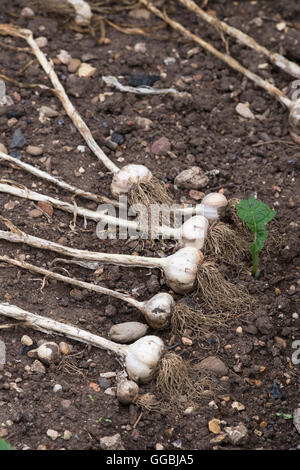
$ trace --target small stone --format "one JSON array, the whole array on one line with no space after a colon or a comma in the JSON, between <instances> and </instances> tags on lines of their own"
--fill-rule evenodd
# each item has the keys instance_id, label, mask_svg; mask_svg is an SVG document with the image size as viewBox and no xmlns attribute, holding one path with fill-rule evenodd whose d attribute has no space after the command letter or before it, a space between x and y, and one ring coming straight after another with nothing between
<instances>
[{"instance_id":1,"label":"small stone","mask_svg":"<svg viewBox=\"0 0 300 470\"><path fill-rule=\"evenodd\" d=\"M69 409L72 403L70 400L65 399L61 401L61 407L65 410Z\"/></svg>"},{"instance_id":2,"label":"small stone","mask_svg":"<svg viewBox=\"0 0 300 470\"><path fill-rule=\"evenodd\" d=\"M14 149L16 148L21 149L26 145L26 141L24 137L20 128L19 128L15 130L12 140L9 146L10 149Z\"/></svg>"},{"instance_id":3,"label":"small stone","mask_svg":"<svg viewBox=\"0 0 300 470\"><path fill-rule=\"evenodd\" d=\"M139 127L145 131L149 131L153 125L153 121L147 118L145 118L138 116L135 120L138 127Z\"/></svg>"},{"instance_id":4,"label":"small stone","mask_svg":"<svg viewBox=\"0 0 300 470\"><path fill-rule=\"evenodd\" d=\"M300 435L300 407L293 411L293 423L297 430Z\"/></svg>"},{"instance_id":5,"label":"small stone","mask_svg":"<svg viewBox=\"0 0 300 470\"><path fill-rule=\"evenodd\" d=\"M37 348L37 354L39 359L44 363L48 365L52 363L58 363L60 359L60 351L58 346L56 343L48 341Z\"/></svg>"},{"instance_id":6,"label":"small stone","mask_svg":"<svg viewBox=\"0 0 300 470\"><path fill-rule=\"evenodd\" d=\"M0 143L0 151L4 153L8 154L8 151L4 144Z\"/></svg>"},{"instance_id":7,"label":"small stone","mask_svg":"<svg viewBox=\"0 0 300 470\"><path fill-rule=\"evenodd\" d=\"M48 450L46 445L41 444L37 446L37 450L41 451L44 450Z\"/></svg>"},{"instance_id":8,"label":"small stone","mask_svg":"<svg viewBox=\"0 0 300 470\"><path fill-rule=\"evenodd\" d=\"M62 64L67 65L68 65L71 59L71 55L65 50L61 49L57 57Z\"/></svg>"},{"instance_id":9,"label":"small stone","mask_svg":"<svg viewBox=\"0 0 300 470\"><path fill-rule=\"evenodd\" d=\"M148 325L137 322L125 322L114 325L110 330L109 333L112 341L115 341L121 343L130 343L146 335L148 329Z\"/></svg>"},{"instance_id":10,"label":"small stone","mask_svg":"<svg viewBox=\"0 0 300 470\"><path fill-rule=\"evenodd\" d=\"M114 372L110 371L112 372L101 373L100 376L101 377L109 379L115 377L116 377L116 372Z\"/></svg>"},{"instance_id":11,"label":"small stone","mask_svg":"<svg viewBox=\"0 0 300 470\"><path fill-rule=\"evenodd\" d=\"M42 216L42 212L41 211L37 209L34 209L28 212L28 216L31 218L37 218Z\"/></svg>"},{"instance_id":12,"label":"small stone","mask_svg":"<svg viewBox=\"0 0 300 470\"><path fill-rule=\"evenodd\" d=\"M27 335L23 335L21 339L21 344L25 346L31 346L33 344L33 340L28 336Z\"/></svg>"},{"instance_id":13,"label":"small stone","mask_svg":"<svg viewBox=\"0 0 300 470\"><path fill-rule=\"evenodd\" d=\"M172 65L176 63L176 58L174 57L166 57L164 60L164 64L167 66Z\"/></svg>"},{"instance_id":14,"label":"small stone","mask_svg":"<svg viewBox=\"0 0 300 470\"><path fill-rule=\"evenodd\" d=\"M70 440L72 436L72 434L69 430L65 430L63 435L63 439L66 440Z\"/></svg>"},{"instance_id":15,"label":"small stone","mask_svg":"<svg viewBox=\"0 0 300 470\"><path fill-rule=\"evenodd\" d=\"M220 420L215 418L211 420L210 420L208 424L209 431L215 434L219 434L221 431L220 424Z\"/></svg>"},{"instance_id":16,"label":"small stone","mask_svg":"<svg viewBox=\"0 0 300 470\"><path fill-rule=\"evenodd\" d=\"M108 451L115 450L125 450L120 434L116 434L111 436L107 436L100 438L100 448L103 450L110 450Z\"/></svg>"},{"instance_id":17,"label":"small stone","mask_svg":"<svg viewBox=\"0 0 300 470\"><path fill-rule=\"evenodd\" d=\"M45 374L46 373L46 369L42 363L38 360L35 360L32 365L31 367L31 371L35 373L41 374Z\"/></svg>"},{"instance_id":18,"label":"small stone","mask_svg":"<svg viewBox=\"0 0 300 470\"><path fill-rule=\"evenodd\" d=\"M271 322L267 316L263 315L264 316L259 316L256 320L255 324L261 334L268 334L272 331L273 327L272 323Z\"/></svg>"},{"instance_id":19,"label":"small stone","mask_svg":"<svg viewBox=\"0 0 300 470\"><path fill-rule=\"evenodd\" d=\"M245 410L245 406L241 403L237 401L234 401L231 406L232 408L238 410L236 411L241 411Z\"/></svg>"},{"instance_id":20,"label":"small stone","mask_svg":"<svg viewBox=\"0 0 300 470\"><path fill-rule=\"evenodd\" d=\"M202 198L206 195L204 193L196 190L190 190L189 192L189 196L193 199L198 201L199 200L204 199Z\"/></svg>"},{"instance_id":21,"label":"small stone","mask_svg":"<svg viewBox=\"0 0 300 470\"><path fill-rule=\"evenodd\" d=\"M281 348L286 349L287 345L286 341L282 338L277 336L274 337L276 343L281 347Z\"/></svg>"},{"instance_id":22,"label":"small stone","mask_svg":"<svg viewBox=\"0 0 300 470\"><path fill-rule=\"evenodd\" d=\"M218 358L214 356L209 356L201 361L197 367L197 368L202 369L204 369L218 376L223 376L227 375L228 371L228 367Z\"/></svg>"},{"instance_id":23,"label":"small stone","mask_svg":"<svg viewBox=\"0 0 300 470\"><path fill-rule=\"evenodd\" d=\"M153 143L151 148L151 152L156 155L166 155L171 149L171 145L169 140L165 137L161 137L161 138L157 140Z\"/></svg>"},{"instance_id":24,"label":"small stone","mask_svg":"<svg viewBox=\"0 0 300 470\"><path fill-rule=\"evenodd\" d=\"M9 201L8 203L4 204L4 208L7 210L13 210L17 204L16 205L16 201Z\"/></svg>"},{"instance_id":25,"label":"small stone","mask_svg":"<svg viewBox=\"0 0 300 470\"><path fill-rule=\"evenodd\" d=\"M50 107L46 106L41 106L41 108L39 108L39 113L45 116L46 117L55 117L59 115L59 112L56 110Z\"/></svg>"},{"instance_id":26,"label":"small stone","mask_svg":"<svg viewBox=\"0 0 300 470\"><path fill-rule=\"evenodd\" d=\"M81 63L81 64L77 71L77 75L82 78L88 78L92 77L95 73L97 69L94 67L87 63Z\"/></svg>"},{"instance_id":27,"label":"small stone","mask_svg":"<svg viewBox=\"0 0 300 470\"><path fill-rule=\"evenodd\" d=\"M115 397L117 395L116 391L116 387L108 387L110 388L106 388L104 392L107 395Z\"/></svg>"},{"instance_id":28,"label":"small stone","mask_svg":"<svg viewBox=\"0 0 300 470\"><path fill-rule=\"evenodd\" d=\"M214 409L218 409L218 406L214 400L213 400L209 402L208 405L210 408Z\"/></svg>"},{"instance_id":29,"label":"small stone","mask_svg":"<svg viewBox=\"0 0 300 470\"><path fill-rule=\"evenodd\" d=\"M189 189L201 189L207 186L209 179L201 168L197 167L191 167L188 169L183 171L177 175L173 183L178 187Z\"/></svg>"},{"instance_id":30,"label":"small stone","mask_svg":"<svg viewBox=\"0 0 300 470\"><path fill-rule=\"evenodd\" d=\"M241 443L247 437L248 433L248 431L246 427L243 423L238 423L240 424L234 427L226 427L225 430L226 434L228 435L229 439L232 444L237 445Z\"/></svg>"},{"instance_id":31,"label":"small stone","mask_svg":"<svg viewBox=\"0 0 300 470\"><path fill-rule=\"evenodd\" d=\"M138 53L146 53L146 46L145 42L138 42L140 43L136 43L134 47L134 51Z\"/></svg>"},{"instance_id":32,"label":"small stone","mask_svg":"<svg viewBox=\"0 0 300 470\"><path fill-rule=\"evenodd\" d=\"M115 143L119 145L121 145L123 144L125 140L123 136L123 135L120 134L116 132L113 132L111 136L110 135L110 140Z\"/></svg>"},{"instance_id":33,"label":"small stone","mask_svg":"<svg viewBox=\"0 0 300 470\"><path fill-rule=\"evenodd\" d=\"M184 414L187 415L192 415L194 413L195 409L195 407L194 406L190 406L188 407L184 410Z\"/></svg>"},{"instance_id":34,"label":"small stone","mask_svg":"<svg viewBox=\"0 0 300 470\"><path fill-rule=\"evenodd\" d=\"M190 338L184 337L181 338L182 343L186 346L191 346L193 345L193 341Z\"/></svg>"},{"instance_id":35,"label":"small stone","mask_svg":"<svg viewBox=\"0 0 300 470\"><path fill-rule=\"evenodd\" d=\"M23 17L27 18L31 18L31 17L35 16L35 15L34 11L30 8L28 7L24 7L21 11L20 15Z\"/></svg>"},{"instance_id":36,"label":"small stone","mask_svg":"<svg viewBox=\"0 0 300 470\"><path fill-rule=\"evenodd\" d=\"M238 103L238 104L235 109L238 114L243 117L249 119L255 119L255 116L247 105L242 103Z\"/></svg>"},{"instance_id":37,"label":"small stone","mask_svg":"<svg viewBox=\"0 0 300 470\"><path fill-rule=\"evenodd\" d=\"M58 438L59 434L57 431L50 429L48 429L46 433L48 437L50 437L51 440L54 441Z\"/></svg>"},{"instance_id":38,"label":"small stone","mask_svg":"<svg viewBox=\"0 0 300 470\"><path fill-rule=\"evenodd\" d=\"M42 154L43 153L43 149L42 147L34 146L27 146L26 151L28 153L32 156L38 156Z\"/></svg>"},{"instance_id":39,"label":"small stone","mask_svg":"<svg viewBox=\"0 0 300 470\"><path fill-rule=\"evenodd\" d=\"M155 444L155 450L160 451L164 450L164 446L160 443L156 443L158 444Z\"/></svg>"},{"instance_id":40,"label":"small stone","mask_svg":"<svg viewBox=\"0 0 300 470\"><path fill-rule=\"evenodd\" d=\"M70 354L71 350L69 345L65 342L60 342L59 344L59 348L60 352L62 355L66 355Z\"/></svg>"},{"instance_id":41,"label":"small stone","mask_svg":"<svg viewBox=\"0 0 300 470\"><path fill-rule=\"evenodd\" d=\"M173 447L178 448L176 449L181 449L182 447L182 439L178 439L172 442Z\"/></svg>"},{"instance_id":42,"label":"small stone","mask_svg":"<svg viewBox=\"0 0 300 470\"><path fill-rule=\"evenodd\" d=\"M75 73L78 69L80 67L81 63L80 59L72 58L71 58L68 64L68 71L71 73Z\"/></svg>"},{"instance_id":43,"label":"small stone","mask_svg":"<svg viewBox=\"0 0 300 470\"><path fill-rule=\"evenodd\" d=\"M43 48L47 46L48 42L48 39L46 37L42 36L41 36L37 38L36 37L35 41L39 48Z\"/></svg>"},{"instance_id":44,"label":"small stone","mask_svg":"<svg viewBox=\"0 0 300 470\"><path fill-rule=\"evenodd\" d=\"M241 326L240 326L236 328L236 334L240 336L243 334L243 330Z\"/></svg>"},{"instance_id":45,"label":"small stone","mask_svg":"<svg viewBox=\"0 0 300 470\"><path fill-rule=\"evenodd\" d=\"M210 440L210 443L213 444L217 444L223 441L224 441L225 438L227 438L227 434L225 433L220 433L220 434Z\"/></svg>"},{"instance_id":46,"label":"small stone","mask_svg":"<svg viewBox=\"0 0 300 470\"><path fill-rule=\"evenodd\" d=\"M188 50L187 52L187 56L188 58L192 57L197 54L199 53L199 47L195 47L193 48Z\"/></svg>"},{"instance_id":47,"label":"small stone","mask_svg":"<svg viewBox=\"0 0 300 470\"><path fill-rule=\"evenodd\" d=\"M15 125L18 121L17 119L13 117L13 118L8 119L7 123L8 127L11 127Z\"/></svg>"},{"instance_id":48,"label":"small stone","mask_svg":"<svg viewBox=\"0 0 300 470\"><path fill-rule=\"evenodd\" d=\"M4 428L0 428L0 438L4 438L8 435L8 431Z\"/></svg>"},{"instance_id":49,"label":"small stone","mask_svg":"<svg viewBox=\"0 0 300 470\"><path fill-rule=\"evenodd\" d=\"M39 201L37 205L39 208L51 218L53 217L54 210L52 205L50 203L42 201Z\"/></svg>"},{"instance_id":50,"label":"small stone","mask_svg":"<svg viewBox=\"0 0 300 470\"><path fill-rule=\"evenodd\" d=\"M103 377L100 376L98 380L99 385L101 389L105 390L111 387L111 383L107 378Z\"/></svg>"},{"instance_id":51,"label":"small stone","mask_svg":"<svg viewBox=\"0 0 300 470\"><path fill-rule=\"evenodd\" d=\"M286 23L282 21L282 22L277 23L276 26L277 31L281 32L282 31L286 28Z\"/></svg>"},{"instance_id":52,"label":"small stone","mask_svg":"<svg viewBox=\"0 0 300 470\"><path fill-rule=\"evenodd\" d=\"M129 16L132 18L142 20L149 20L150 16L150 11L144 8L137 8L130 11Z\"/></svg>"},{"instance_id":53,"label":"small stone","mask_svg":"<svg viewBox=\"0 0 300 470\"><path fill-rule=\"evenodd\" d=\"M53 388L53 392L56 393L60 391L62 391L62 386L59 384L55 384Z\"/></svg>"}]
</instances>

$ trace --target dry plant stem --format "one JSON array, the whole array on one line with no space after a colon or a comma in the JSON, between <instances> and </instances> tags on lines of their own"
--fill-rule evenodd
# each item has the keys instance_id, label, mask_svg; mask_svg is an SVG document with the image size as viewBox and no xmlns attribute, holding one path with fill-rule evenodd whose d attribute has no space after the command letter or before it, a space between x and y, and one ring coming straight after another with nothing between
<instances>
[{"instance_id":1,"label":"dry plant stem","mask_svg":"<svg viewBox=\"0 0 300 470\"><path fill-rule=\"evenodd\" d=\"M126 356L128 349L126 346L118 344L84 330L79 329L79 328L56 321L49 318L40 316L21 309L16 306L5 303L0 303L0 314L24 322L29 325L34 329L50 334L54 334L55 333L77 341L103 349L110 350L116 354L124 358Z\"/></svg>"},{"instance_id":2,"label":"dry plant stem","mask_svg":"<svg viewBox=\"0 0 300 470\"><path fill-rule=\"evenodd\" d=\"M0 179L0 192L11 194L11 195L39 202L47 202L61 210L72 214L76 217L78 215L97 222L102 221L114 227L116 226L123 227L137 231L143 231L143 223L111 216L107 215L102 211L94 211L75 205L60 200L43 194L32 191L24 187L18 187L11 184L1 183L1 181L6 181ZM180 237L180 228L177 229L170 227L158 225L156 229L157 235L164 235L168 237L173 237L175 238ZM115 201L112 202L116 205ZM1 157L1 151L0 153L0 159ZM109 203L111 203L109 199Z\"/></svg>"},{"instance_id":3,"label":"dry plant stem","mask_svg":"<svg viewBox=\"0 0 300 470\"><path fill-rule=\"evenodd\" d=\"M33 51L43 69L50 79L56 92L56 94L59 98L66 112L92 151L97 157L108 169L114 173L118 172L119 168L108 158L95 141L89 129L69 99L54 70L52 63L50 63L35 41L31 30L19 28L19 27L7 24L2 24L0 27L0 34L4 35L8 35L25 39Z\"/></svg>"},{"instance_id":4,"label":"dry plant stem","mask_svg":"<svg viewBox=\"0 0 300 470\"><path fill-rule=\"evenodd\" d=\"M290 61L280 54L271 52L265 47L257 43L253 38L213 16L209 15L192 0L179 0L183 5L200 17L205 21L213 26L218 30L220 30L235 38L242 44L249 47L266 56L267 56L271 63L272 63L287 73L296 78L300 78L300 67L295 63Z\"/></svg>"},{"instance_id":5,"label":"dry plant stem","mask_svg":"<svg viewBox=\"0 0 300 470\"><path fill-rule=\"evenodd\" d=\"M22 161L12 157L0 151L0 160L5 161L26 171L55 185L65 190L83 198L97 202L100 202L110 204L118 208L119 203L104 196L101 196L81 189L69 184L62 180L58 178L56 178L50 174Z\"/></svg>"},{"instance_id":6,"label":"dry plant stem","mask_svg":"<svg viewBox=\"0 0 300 470\"><path fill-rule=\"evenodd\" d=\"M265 89L269 93L277 99L289 109L290 109L293 103L283 92L244 67L237 61L230 56L219 51L196 35L192 33L179 23L173 20L154 6L152 3L147 0L140 0L147 8L173 28L198 44L204 49L217 57L231 67L244 75L251 80L257 85Z\"/></svg>"},{"instance_id":7,"label":"dry plant stem","mask_svg":"<svg viewBox=\"0 0 300 470\"><path fill-rule=\"evenodd\" d=\"M267 91L270 95L274 97L289 110L289 117L288 119L290 127L290 134L292 138L296 143L300 144L300 99L291 100L280 90L267 81L263 79L243 66L236 60L229 55L219 51L198 36L192 33L181 25L181 24L171 19L164 13L157 9L152 3L147 0L140 0L142 4L168 24L173 28L201 46L205 50L213 54L232 68L245 76L255 84Z\"/></svg>"},{"instance_id":8,"label":"dry plant stem","mask_svg":"<svg viewBox=\"0 0 300 470\"><path fill-rule=\"evenodd\" d=\"M38 273L49 278L55 279L62 282L84 289L88 290L95 293L107 295L118 299L123 301L131 305L139 310L144 314L146 302L142 302L138 301L132 297L123 293L106 288L93 284L65 276L31 264L4 256L0 256L0 260L9 264Z\"/></svg>"},{"instance_id":9,"label":"dry plant stem","mask_svg":"<svg viewBox=\"0 0 300 470\"><path fill-rule=\"evenodd\" d=\"M65 246L40 238L29 235L15 228L15 233L0 230L0 239L15 243L23 243L36 248L48 250L61 254L83 260L94 261L98 261L104 264L114 264L122 266L144 267L151 268L163 268L165 263L164 262L165 258L156 258L128 255L110 254L98 252L88 252L90 251L76 249Z\"/></svg>"},{"instance_id":10,"label":"dry plant stem","mask_svg":"<svg viewBox=\"0 0 300 470\"><path fill-rule=\"evenodd\" d=\"M127 227L131 227L135 230L139 228L138 224L135 222L109 216L101 212L94 211L77 206L75 207L71 204L42 194L31 191L26 188L24 189L14 186L6 184L0 183L0 192L11 194L11 195L35 201L47 202L51 204L55 207L59 209L77 216L78 215L93 220L97 222L104 221L112 225L114 224L120 226Z\"/></svg>"}]
</instances>

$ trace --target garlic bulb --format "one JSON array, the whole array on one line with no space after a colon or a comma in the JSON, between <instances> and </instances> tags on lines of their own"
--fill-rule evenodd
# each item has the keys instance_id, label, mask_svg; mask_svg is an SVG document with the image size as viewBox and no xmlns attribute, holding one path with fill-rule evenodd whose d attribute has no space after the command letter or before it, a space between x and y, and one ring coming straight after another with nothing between
<instances>
[{"instance_id":1,"label":"garlic bulb","mask_svg":"<svg viewBox=\"0 0 300 470\"><path fill-rule=\"evenodd\" d=\"M128 347L127 353L125 360L126 367L128 374L135 382L146 383L150 381L155 373L159 361L164 351L164 343L158 336L146 336L141 338Z\"/></svg>"},{"instance_id":2,"label":"garlic bulb","mask_svg":"<svg viewBox=\"0 0 300 470\"><path fill-rule=\"evenodd\" d=\"M56 343L52 342L46 342L39 346L36 351L38 357L43 363L48 364L55 363L59 362L61 355L59 347Z\"/></svg>"},{"instance_id":3,"label":"garlic bulb","mask_svg":"<svg viewBox=\"0 0 300 470\"><path fill-rule=\"evenodd\" d=\"M141 183L150 181L152 177L152 173L143 165L132 164L128 164L116 173L114 175L111 185L111 191L114 197L119 197L120 195L128 193L128 192L133 184Z\"/></svg>"},{"instance_id":4,"label":"garlic bulb","mask_svg":"<svg viewBox=\"0 0 300 470\"><path fill-rule=\"evenodd\" d=\"M173 297L167 293L162 292L157 294L147 301L143 303L143 307L141 309L145 318L147 322L152 328L159 329L163 329L169 326L172 310L175 304Z\"/></svg>"},{"instance_id":5,"label":"garlic bulb","mask_svg":"<svg viewBox=\"0 0 300 470\"><path fill-rule=\"evenodd\" d=\"M185 222L180 230L181 236L180 245L186 247L193 247L199 250L203 247L209 224L207 219L200 215L191 218Z\"/></svg>"},{"instance_id":6,"label":"garlic bulb","mask_svg":"<svg viewBox=\"0 0 300 470\"><path fill-rule=\"evenodd\" d=\"M75 22L79 25L89 25L92 17L92 13L91 9L89 5L86 1L82 0L67 0L74 8L76 11Z\"/></svg>"},{"instance_id":7,"label":"garlic bulb","mask_svg":"<svg viewBox=\"0 0 300 470\"><path fill-rule=\"evenodd\" d=\"M124 378L122 379L121 379L117 385L117 397L120 403L125 404L123 405L128 405L134 401L137 397L139 393L139 388L136 382Z\"/></svg>"},{"instance_id":8,"label":"garlic bulb","mask_svg":"<svg viewBox=\"0 0 300 470\"><path fill-rule=\"evenodd\" d=\"M191 247L186 247L179 250L171 256L161 260L168 285L177 293L183 294L189 292L193 289L195 283L198 267L203 261L203 255L201 251Z\"/></svg>"},{"instance_id":9,"label":"garlic bulb","mask_svg":"<svg viewBox=\"0 0 300 470\"><path fill-rule=\"evenodd\" d=\"M291 106L290 111L289 117L290 133L294 141L300 144L300 100L298 100Z\"/></svg>"},{"instance_id":10,"label":"garlic bulb","mask_svg":"<svg viewBox=\"0 0 300 470\"><path fill-rule=\"evenodd\" d=\"M227 205L228 202L226 197L223 194L219 193L211 193L206 196L202 199L201 206L203 206L203 214L207 219L212 220L217 220L222 213L223 213L224 209Z\"/></svg>"}]
</instances>

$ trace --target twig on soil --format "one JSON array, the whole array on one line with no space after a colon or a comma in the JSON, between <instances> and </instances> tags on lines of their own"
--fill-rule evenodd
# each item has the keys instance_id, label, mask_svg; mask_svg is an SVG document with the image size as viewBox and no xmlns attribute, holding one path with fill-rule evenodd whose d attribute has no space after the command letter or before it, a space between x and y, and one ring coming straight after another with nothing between
<instances>
[{"instance_id":1,"label":"twig on soil","mask_svg":"<svg viewBox=\"0 0 300 470\"><path fill-rule=\"evenodd\" d=\"M211 45L198 36L192 33L179 23L173 20L154 6L149 0L140 0L142 4L168 24L174 29L198 44L205 50L211 53L235 70L241 73L258 86L267 91L270 95L274 97L289 110L289 116L290 134L292 138L296 143L300 143L300 99L296 100L291 100L280 90L267 81L263 79L258 75L252 72L243 66L236 60L230 56L219 51Z\"/></svg>"},{"instance_id":2,"label":"twig on soil","mask_svg":"<svg viewBox=\"0 0 300 470\"><path fill-rule=\"evenodd\" d=\"M135 87L129 86L125 86L120 83L116 77L112 76L102 76L103 81L107 84L115 86L119 90L123 92L127 92L137 94L149 94L153 95L160 94L172 94L176 97L182 97L191 96L185 92L179 92L175 89L171 88L165 89L157 89L152 87L146 86Z\"/></svg>"},{"instance_id":3,"label":"twig on soil","mask_svg":"<svg viewBox=\"0 0 300 470\"><path fill-rule=\"evenodd\" d=\"M279 53L273 53L263 46L258 43L250 36L220 20L218 18L208 14L192 0L179 0L179 2L208 23L214 26L218 31L222 31L235 38L242 44L255 50L259 53L267 56L271 63L272 63L287 73L296 78L300 78L300 67L295 63L287 59Z\"/></svg>"}]
</instances>

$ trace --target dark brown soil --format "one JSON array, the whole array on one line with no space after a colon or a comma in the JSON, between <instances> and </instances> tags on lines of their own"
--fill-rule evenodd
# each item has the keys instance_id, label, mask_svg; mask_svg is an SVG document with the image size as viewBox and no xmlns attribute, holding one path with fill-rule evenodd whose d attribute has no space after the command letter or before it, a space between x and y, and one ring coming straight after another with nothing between
<instances>
[{"instance_id":1,"label":"dark brown soil","mask_svg":"<svg viewBox=\"0 0 300 470\"><path fill-rule=\"evenodd\" d=\"M26 354L20 341L23 334L28 334L36 344L45 334L17 327L0 330L0 337L7 347L7 362L0 372L0 427L6 440L18 449L45 447L49 449L99 449L99 438L120 433L125 449L154 449L159 442L165 449L223 449L237 448L227 440L217 444L210 441L216 436L208 430L208 422L214 418L220 419L222 429L242 422L248 428L248 438L238 447L242 449L297 449L300 438L292 419L284 419L283 414L291 415L299 403L299 366L291 363L293 340L300 340L299 322L295 317L299 300L299 268L297 171L299 167L299 148L289 137L286 110L270 96L202 50L189 58L188 51L196 46L167 27L147 35L127 35L107 26L110 45L99 46L91 36L62 28L55 19L38 16L32 19L20 18L19 13L26 2L1 0L0 22L17 24L31 29L36 37L47 36L48 44L43 50L54 59L62 48L98 69L92 78L79 78L68 72L65 65L55 63L55 68L71 99L85 120L99 144L113 161L121 165L134 162L144 164L173 190L174 177L184 169L198 164L204 171L219 170L215 176L210 175L205 193L222 190L227 197L247 197L254 194L278 212L271 229L278 243L269 242L261 255L262 274L258 280L252 279L250 260L246 274L225 265L220 266L234 283L242 282L259 301L250 316L232 319L227 329L218 329L186 346L176 337L177 353L196 362L210 355L216 355L230 368L225 380L216 379L216 385L223 387L208 399L204 397L192 416L144 410L137 427L133 426L142 410L136 406L128 407L120 405L117 399L91 387L89 383L98 383L100 373L122 369L114 356L72 341L74 373L58 366L48 367L44 375L30 373L24 368L34 362ZM33 157L21 150L22 160L61 177L68 182L88 190L109 196L110 175L87 147L83 154L76 147L85 144L53 94L7 83L7 93L15 102L9 110L0 106L0 142L8 148L15 130L21 128L28 145L44 145L43 156ZM61 283L48 281L42 290L40 276L4 264L0 266L0 298L29 311L70 323L105 337L113 323L141 319L137 311L116 300L77 290ZM300 13L298 0L252 2L252 1L209 0L207 7L272 50L279 51L297 62L300 58ZM90 220L84 229L82 219L78 218L76 230L70 228L71 217L56 209L50 223L45 217L31 218L28 213L35 207L31 201L0 194L0 213L27 233L77 248L153 256L161 249L160 243L115 240L101 241L95 235L95 224ZM107 266L98 280L101 285L134 294L140 300L147 299L161 289L169 292L159 272L134 268L130 269ZM163 75L156 87L173 87L189 92L193 98L187 102L167 96L145 97L122 93L104 86L101 75L121 75L127 73ZM33 63L21 77L17 71L33 58L30 53L8 49L5 45L27 46L22 40L2 37L0 49L0 73L25 83L50 83L39 65ZM281 89L291 90L291 77L271 66L263 70L257 68L267 60L230 39L229 44L231 54L249 68L274 82ZM18 182L31 189L71 202L71 195L1 162L0 177ZM220 35L171 1L170 15L211 43L224 50ZM12 256L24 255L28 262L49 268L54 254L0 241L0 253ZM153 14L148 21L134 19L125 11L107 14L107 18L119 25L151 26L162 24ZM166 156L157 158L149 152L153 142L163 136L170 140L176 159ZM242 119L234 109L238 102L248 102L252 111L263 118L251 120ZM120 132L125 138L125 143L113 151L103 143L110 131ZM68 266L69 275L91 282L96 281L93 272L77 266ZM39 120L38 108L43 105L55 107L60 114L43 124ZM134 124L136 116L148 117L154 124L147 133ZM70 440L57 439L53 442L46 434L48 429L54 429L62 436L66 429L73 434ZM175 190L176 201L190 201L189 190ZM146 54L134 52L134 44L141 41L146 43ZM283 393L280 398L272 398L271 390L275 381ZM141 393L157 393L152 383L141 387ZM232 409L233 400L245 405L243 412ZM277 31L276 24L285 20L289 27L284 31ZM100 93L114 92L102 102L95 99ZM164 252L169 255L175 247L165 242ZM96 203L80 200L80 204L96 209ZM170 338L170 331L159 334L167 344ZM176 62L165 66L164 59L174 57ZM243 336L236 335L237 326L243 326ZM62 390L54 394L54 384L61 384ZM4 208L9 201L15 201L14 208ZM262 27L252 20L263 17ZM208 405L210 400L216 401L217 409ZM218 335L220 343L213 341L214 333ZM62 339L54 335L51 339L58 342ZM11 322L3 317L2 324ZM16 115L16 122L8 121ZM82 166L84 174L77 173Z\"/></svg>"}]
</instances>

